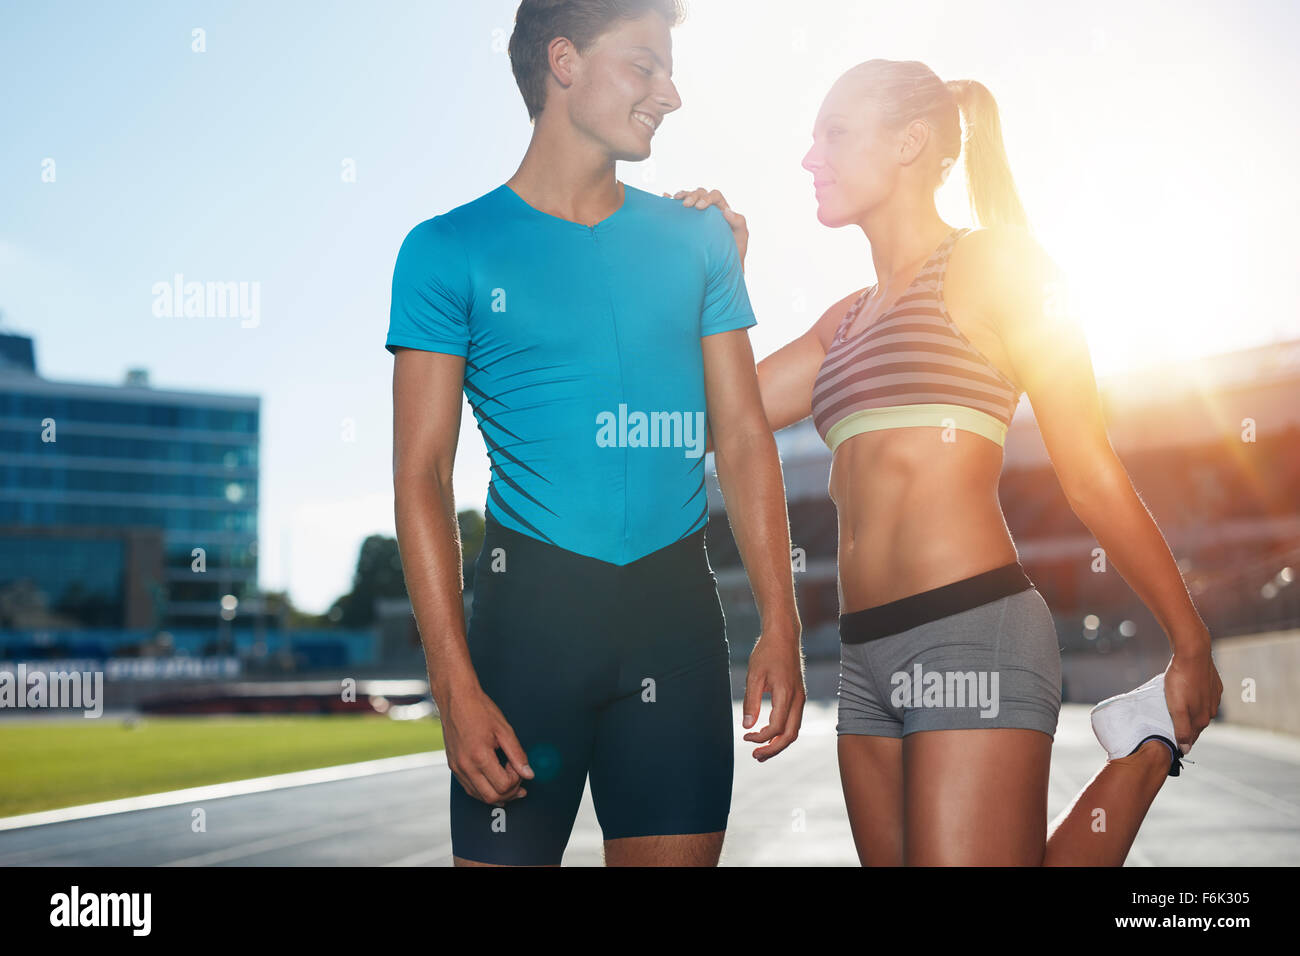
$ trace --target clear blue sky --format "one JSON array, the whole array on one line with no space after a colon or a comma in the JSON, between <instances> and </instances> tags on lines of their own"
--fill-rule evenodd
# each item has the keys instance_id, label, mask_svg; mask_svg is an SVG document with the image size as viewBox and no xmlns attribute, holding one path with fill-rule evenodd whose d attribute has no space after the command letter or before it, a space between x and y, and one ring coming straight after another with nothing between
<instances>
[{"instance_id":1,"label":"clear blue sky","mask_svg":"<svg viewBox=\"0 0 1300 956\"><path fill-rule=\"evenodd\" d=\"M384 348L392 259L411 225L484 193L513 174L531 131L504 53L514 0L359 3L42 3L20 0L0 12L0 130L0 303L10 328L35 334L41 373L55 379L118 382L128 367L148 367L155 386L259 394L263 400L261 513L263 587L288 587L299 606L320 611L346 587L365 534L391 532L391 364ZM1089 314L1095 365L1104 374L1158 355L1191 356L1300 336L1295 109L1300 14L1295 3L1100 2L1072 10L1036 3L695 0L675 40L676 76L685 106L664 123L652 162L619 170L628 183L656 191L703 185L720 187L751 222L748 282L760 323L751 335L760 357L801 332L834 300L871 281L869 250L860 232L828 230L816 223L809 175L799 168L819 100L839 72L867 58L922 59L945 79L978 78L999 98L1012 166L1039 237L1069 273ZM255 329L228 318L156 318L150 288L179 272L191 280L260 282L262 315ZM482 507L487 461L467 408L457 469L459 504ZM968 224L959 174L941 192L941 211L955 224ZM357 182L340 180L345 159L356 162ZM195 28L205 30L206 53L191 51ZM55 162L56 182L40 181L45 159Z\"/></svg>"}]
</instances>

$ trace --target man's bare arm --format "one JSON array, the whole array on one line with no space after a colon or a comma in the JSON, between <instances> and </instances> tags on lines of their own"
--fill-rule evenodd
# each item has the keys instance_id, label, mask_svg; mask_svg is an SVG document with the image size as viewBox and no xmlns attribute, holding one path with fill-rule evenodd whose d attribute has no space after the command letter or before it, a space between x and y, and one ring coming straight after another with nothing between
<instances>
[{"instance_id":1,"label":"man's bare arm","mask_svg":"<svg viewBox=\"0 0 1300 956\"><path fill-rule=\"evenodd\" d=\"M525 754L508 722L479 686L467 645L463 601L463 573L452 477L461 418L464 357L404 348L396 353L393 384L394 418L393 469L396 530L405 579L426 659L432 693L442 719L449 766L472 796L494 805L524 795L520 779L532 777ZM495 753L499 745L510 762L502 767Z\"/></svg>"},{"instance_id":2,"label":"man's bare arm","mask_svg":"<svg viewBox=\"0 0 1300 956\"><path fill-rule=\"evenodd\" d=\"M786 498L776 444L762 405L752 349L745 329L705 336L703 346L708 414L719 482L727 505L727 512L760 614L761 633L750 659L743 712L747 729L756 723L763 692L771 693L771 713L768 725L744 738L765 745L753 753L761 761L780 752L797 738L805 699L800 625L795 599Z\"/></svg>"}]
</instances>

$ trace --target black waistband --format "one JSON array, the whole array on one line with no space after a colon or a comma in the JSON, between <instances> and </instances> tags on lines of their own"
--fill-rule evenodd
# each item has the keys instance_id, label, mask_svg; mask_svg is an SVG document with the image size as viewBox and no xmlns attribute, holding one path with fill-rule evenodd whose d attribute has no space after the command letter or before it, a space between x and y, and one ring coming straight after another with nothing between
<instances>
[{"instance_id":1,"label":"black waistband","mask_svg":"<svg viewBox=\"0 0 1300 956\"><path fill-rule=\"evenodd\" d=\"M503 546L518 559L516 567L556 579L598 581L614 579L631 582L646 580L689 581L702 575L708 577L712 571L706 551L706 528L701 528L627 564L619 565L559 547L504 525L490 512L486 512L484 553L490 551L489 544Z\"/></svg>"},{"instance_id":2,"label":"black waistband","mask_svg":"<svg viewBox=\"0 0 1300 956\"><path fill-rule=\"evenodd\" d=\"M841 615L839 619L840 636L843 643L857 644L881 638L1009 596L1034 587L1020 563L1016 561L1006 565L957 581L873 607Z\"/></svg>"}]
</instances>

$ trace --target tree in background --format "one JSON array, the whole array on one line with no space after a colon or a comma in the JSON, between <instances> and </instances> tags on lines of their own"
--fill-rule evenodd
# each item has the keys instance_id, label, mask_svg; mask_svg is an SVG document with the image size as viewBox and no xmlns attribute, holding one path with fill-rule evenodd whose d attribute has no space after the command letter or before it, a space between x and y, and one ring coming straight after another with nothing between
<instances>
[{"instance_id":1,"label":"tree in background","mask_svg":"<svg viewBox=\"0 0 1300 956\"><path fill-rule=\"evenodd\" d=\"M472 590L474 585L475 562L482 547L485 535L485 523L483 515L476 510L468 509L459 512L457 518L461 542L464 585L465 590Z\"/></svg>"},{"instance_id":2,"label":"tree in background","mask_svg":"<svg viewBox=\"0 0 1300 956\"><path fill-rule=\"evenodd\" d=\"M351 591L337 600L328 613L328 618L346 628L362 628L374 624L374 602L377 597L406 597L406 591L397 542L393 537L371 535L366 538L361 547Z\"/></svg>"},{"instance_id":3,"label":"tree in background","mask_svg":"<svg viewBox=\"0 0 1300 956\"><path fill-rule=\"evenodd\" d=\"M353 578L352 590L335 602L325 616L329 621L347 628L367 627L374 623L374 602L376 598L408 597L397 541L394 537L371 535L363 542ZM482 546L485 532L484 518L479 511L468 509L457 514L466 589L472 589L475 561Z\"/></svg>"}]
</instances>

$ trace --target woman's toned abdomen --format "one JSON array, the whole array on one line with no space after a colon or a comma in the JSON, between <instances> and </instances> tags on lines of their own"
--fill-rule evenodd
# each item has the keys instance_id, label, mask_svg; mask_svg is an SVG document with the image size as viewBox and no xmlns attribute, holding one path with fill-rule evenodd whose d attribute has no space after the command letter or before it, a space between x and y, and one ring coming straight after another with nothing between
<instances>
[{"instance_id":1,"label":"woman's toned abdomen","mask_svg":"<svg viewBox=\"0 0 1300 956\"><path fill-rule=\"evenodd\" d=\"M830 475L830 494L837 507L839 536L838 561L841 613L879 605L1018 560L996 493L1002 462L1002 448L981 436L961 431L953 442L942 442L943 429L908 428L865 433L846 440L836 451Z\"/></svg>"}]
</instances>

